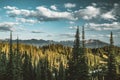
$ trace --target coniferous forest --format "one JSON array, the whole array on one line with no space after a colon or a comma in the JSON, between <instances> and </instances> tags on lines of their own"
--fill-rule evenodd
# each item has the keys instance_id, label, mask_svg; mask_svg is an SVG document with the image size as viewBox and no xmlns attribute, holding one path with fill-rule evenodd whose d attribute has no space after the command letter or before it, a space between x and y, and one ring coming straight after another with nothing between
<instances>
[{"instance_id":1,"label":"coniferous forest","mask_svg":"<svg viewBox=\"0 0 120 80\"><path fill-rule=\"evenodd\" d=\"M9 42L0 42L0 80L120 80L120 48L114 45L113 33L111 31L110 36L110 45L108 46L103 47L99 48L86 48L85 43L85 34L84 27L82 27L82 37L79 36L80 33L79 28L78 26L77 28L73 47L69 47L58 44L52 44L40 47L35 47L37 46L23 44L19 42L19 38L17 36L16 43L13 43L12 40L12 32L10 32L10 37ZM80 44L80 39L82 40L82 44Z\"/></svg>"}]
</instances>

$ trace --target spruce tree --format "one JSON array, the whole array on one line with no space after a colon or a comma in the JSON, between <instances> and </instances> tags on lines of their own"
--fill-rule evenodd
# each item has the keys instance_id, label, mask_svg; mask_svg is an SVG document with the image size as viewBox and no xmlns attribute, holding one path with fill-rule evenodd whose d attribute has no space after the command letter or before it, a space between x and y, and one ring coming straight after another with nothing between
<instances>
[{"instance_id":1,"label":"spruce tree","mask_svg":"<svg viewBox=\"0 0 120 80\"><path fill-rule=\"evenodd\" d=\"M34 69L32 65L32 64L31 60L32 62L31 56L31 52L30 54L30 58L27 53L26 51L24 55L24 61L23 66L22 70L23 68L23 80L34 80L35 78L34 73Z\"/></svg>"},{"instance_id":2,"label":"spruce tree","mask_svg":"<svg viewBox=\"0 0 120 80\"><path fill-rule=\"evenodd\" d=\"M79 27L77 27L77 31L76 32L74 44L71 56L69 59L68 66L68 73L67 77L68 75L67 79L70 80L78 80L80 75L79 71L79 67L80 68L78 63L80 54L80 45L79 32Z\"/></svg>"},{"instance_id":3,"label":"spruce tree","mask_svg":"<svg viewBox=\"0 0 120 80\"><path fill-rule=\"evenodd\" d=\"M80 76L79 74L79 80L89 80L89 75L88 77L89 71L88 73L89 70L88 63L87 59L88 61L87 54L87 53L85 45L85 38L84 25L82 28L82 47L80 49L79 61L78 64L79 72Z\"/></svg>"},{"instance_id":4,"label":"spruce tree","mask_svg":"<svg viewBox=\"0 0 120 80\"><path fill-rule=\"evenodd\" d=\"M0 54L0 80L6 80L6 70L7 72L6 67L7 64L6 63L7 61L6 54L2 52Z\"/></svg>"},{"instance_id":5,"label":"spruce tree","mask_svg":"<svg viewBox=\"0 0 120 80\"><path fill-rule=\"evenodd\" d=\"M109 50L108 59L108 66L107 79L105 80L116 80L116 74L117 76L116 71L116 66L115 53L114 48L113 35L111 31L110 42Z\"/></svg>"},{"instance_id":6,"label":"spruce tree","mask_svg":"<svg viewBox=\"0 0 120 80\"><path fill-rule=\"evenodd\" d=\"M80 47L80 42L79 31L79 27L77 27L77 31L76 32L74 44L71 58L70 59L68 65L69 66L68 71L68 80L89 80L88 73L88 62L87 64L88 60L87 62L87 57L85 45L85 41L84 30L84 26L82 29L82 47Z\"/></svg>"},{"instance_id":7,"label":"spruce tree","mask_svg":"<svg viewBox=\"0 0 120 80\"><path fill-rule=\"evenodd\" d=\"M42 64L42 60L40 59L38 62L38 63L36 67L36 80L42 80L41 75L42 75L41 70L42 72L41 68Z\"/></svg>"},{"instance_id":8,"label":"spruce tree","mask_svg":"<svg viewBox=\"0 0 120 80\"><path fill-rule=\"evenodd\" d=\"M22 67L21 63L22 65L22 60L19 50L19 40L17 36L17 40L16 43L17 41L16 46L16 52L14 61L15 63L15 71L14 69L15 80L21 80L22 78Z\"/></svg>"},{"instance_id":9,"label":"spruce tree","mask_svg":"<svg viewBox=\"0 0 120 80\"><path fill-rule=\"evenodd\" d=\"M58 73L59 77L58 75L58 80L65 80L65 71L62 60L59 65L59 75Z\"/></svg>"},{"instance_id":10,"label":"spruce tree","mask_svg":"<svg viewBox=\"0 0 120 80\"><path fill-rule=\"evenodd\" d=\"M9 53L9 57L8 55L9 59L7 65L7 73L6 71L7 78L6 76L7 80L13 80L14 78L14 70L13 72L14 68L14 67L13 63L14 65L13 60L14 56L13 58L12 44L12 30L10 33L10 41L9 46L10 44L9 50L10 48Z\"/></svg>"}]
</instances>

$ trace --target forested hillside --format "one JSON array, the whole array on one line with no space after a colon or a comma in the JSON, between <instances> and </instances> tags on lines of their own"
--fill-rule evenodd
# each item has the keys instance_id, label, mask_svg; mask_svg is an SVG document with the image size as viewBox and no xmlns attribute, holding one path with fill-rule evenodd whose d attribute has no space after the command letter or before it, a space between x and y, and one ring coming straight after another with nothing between
<instances>
[{"instance_id":1,"label":"forested hillside","mask_svg":"<svg viewBox=\"0 0 120 80\"><path fill-rule=\"evenodd\" d=\"M0 43L0 80L8 80L8 77L9 79L10 80L46 80L53 80L53 78L56 78L56 80L67 80L64 78L68 78L66 76L68 65L68 61L72 52L72 48L70 47L66 47L62 45L58 44L52 44L41 47L37 47L35 46L22 44L20 43L12 44L12 57L11 59L10 51L10 44L6 42L7 43ZM91 71L101 67L105 68L106 64L107 64L108 54L108 50L109 50L108 46L101 48L89 49L91 48L86 48L87 55L88 61L89 66L90 70ZM119 47L115 47L117 64L120 64L120 49ZM120 66L120 65L118 65L117 73L118 72L119 74L120 70L119 68ZM13 66L9 64L11 64L12 62ZM9 77L13 76L10 79ZM61 79L61 77L63 78L65 79ZM13 77L15 79L12 79ZM10 61L11 60L11 63ZM18 66L20 67L17 67ZM9 71L10 70L12 71ZM45 77L46 76L48 77Z\"/></svg>"}]
</instances>

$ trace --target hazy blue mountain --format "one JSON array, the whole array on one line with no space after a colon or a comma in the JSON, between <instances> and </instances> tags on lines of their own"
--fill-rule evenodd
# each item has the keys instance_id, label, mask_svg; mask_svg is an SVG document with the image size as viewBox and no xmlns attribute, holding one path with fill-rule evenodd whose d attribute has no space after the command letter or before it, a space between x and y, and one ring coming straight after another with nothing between
<instances>
[{"instance_id":1,"label":"hazy blue mountain","mask_svg":"<svg viewBox=\"0 0 120 80\"><path fill-rule=\"evenodd\" d=\"M51 40L45 40L41 39L39 40L35 39L32 39L28 40L19 40L20 43L28 44L29 45L42 46L52 44L61 44L65 46L69 46L72 47L74 42L75 41L59 41L59 42ZM90 48L94 48L103 47L109 45L109 44L99 40L91 39L90 40L86 40L85 43L86 47ZM6 40L2 40L3 42L7 42L10 40L7 39ZM16 41L17 40L13 40L14 44ZM82 43L81 41L80 45Z\"/></svg>"}]
</instances>

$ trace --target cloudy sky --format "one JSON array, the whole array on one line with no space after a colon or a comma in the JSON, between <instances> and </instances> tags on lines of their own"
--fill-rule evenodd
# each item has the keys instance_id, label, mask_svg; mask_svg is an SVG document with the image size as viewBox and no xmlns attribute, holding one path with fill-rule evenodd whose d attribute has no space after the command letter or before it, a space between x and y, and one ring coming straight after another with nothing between
<instances>
[{"instance_id":1,"label":"cloudy sky","mask_svg":"<svg viewBox=\"0 0 120 80\"><path fill-rule=\"evenodd\" d=\"M20 39L33 39L31 38L38 39L53 40L57 41L66 40L74 40L75 30L76 30L76 26L79 26L81 32L81 27L84 26L85 26L86 39L98 39L107 42L109 42L109 35L111 31L113 31L115 44L119 44L120 34L120 1L118 0L0 0L0 39L4 39L9 38L9 32L12 31L13 31L13 37L15 40L17 35L18 35Z\"/></svg>"}]
</instances>

